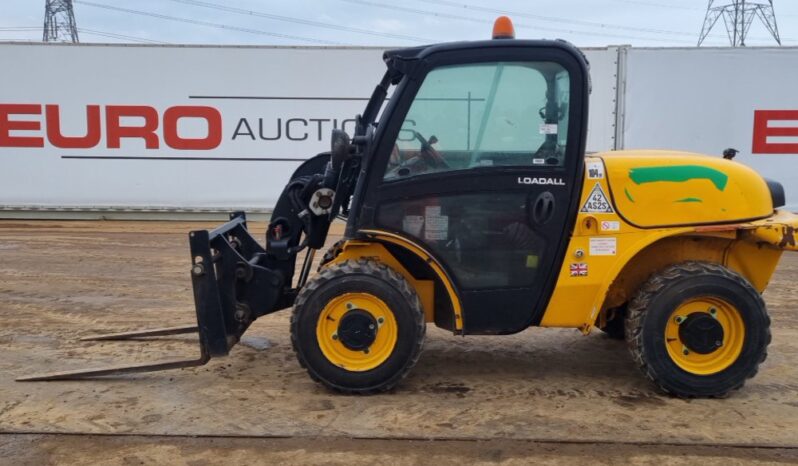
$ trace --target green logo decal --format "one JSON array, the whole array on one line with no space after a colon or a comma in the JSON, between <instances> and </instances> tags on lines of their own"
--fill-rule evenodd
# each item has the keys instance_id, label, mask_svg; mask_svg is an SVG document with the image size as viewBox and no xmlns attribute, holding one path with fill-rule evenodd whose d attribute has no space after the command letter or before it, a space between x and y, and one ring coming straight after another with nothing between
<instances>
[{"instance_id":1,"label":"green logo decal","mask_svg":"<svg viewBox=\"0 0 798 466\"><path fill-rule=\"evenodd\" d=\"M715 169L708 167L696 165L678 165L676 166L646 167L642 167L630 169L629 176L632 181L636 184L641 184L664 181L673 182L683 182L695 179L706 179L712 182L715 187L720 191L724 190L728 181L728 176L724 173Z\"/></svg>"}]
</instances>

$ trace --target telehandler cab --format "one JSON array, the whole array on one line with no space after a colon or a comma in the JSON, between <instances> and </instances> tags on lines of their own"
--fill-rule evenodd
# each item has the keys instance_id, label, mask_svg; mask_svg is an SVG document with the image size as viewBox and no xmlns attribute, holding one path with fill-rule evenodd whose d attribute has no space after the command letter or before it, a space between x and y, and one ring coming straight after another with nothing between
<instances>
[{"instance_id":1,"label":"telehandler cab","mask_svg":"<svg viewBox=\"0 0 798 466\"><path fill-rule=\"evenodd\" d=\"M111 335L107 339L199 331L200 359L28 377L32 380L67 379L199 365L216 356L226 355L252 322L260 316L292 307L291 338L298 360L313 379L339 392L369 394L394 388L420 358L427 322L461 335L512 334L532 326L577 328L586 334L596 327L627 342L636 366L661 389L678 396L723 396L756 374L771 339L770 320L761 296L784 250L794 250L798 216L776 209L785 203L782 185L766 180L745 165L721 158L666 151L624 151L585 155L590 80L585 56L567 42L514 40L509 18L498 18L494 36L505 40L447 43L385 52L387 70L358 119L353 139L334 129L331 151L303 162L285 187L268 226L265 248L249 235L244 213L236 213L218 229L189 233L197 326ZM327 251L317 274L310 276L314 253L324 246L330 224L337 216L346 219L345 238ZM298 252L308 252L294 282Z\"/></svg>"}]
</instances>

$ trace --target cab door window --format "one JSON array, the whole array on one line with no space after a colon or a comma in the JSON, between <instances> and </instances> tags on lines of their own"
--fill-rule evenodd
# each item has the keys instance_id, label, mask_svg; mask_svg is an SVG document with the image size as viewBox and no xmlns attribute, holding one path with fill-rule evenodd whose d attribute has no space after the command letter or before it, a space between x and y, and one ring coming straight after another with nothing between
<instances>
[{"instance_id":1,"label":"cab door window","mask_svg":"<svg viewBox=\"0 0 798 466\"><path fill-rule=\"evenodd\" d=\"M561 167L564 163L568 127L569 75L560 64L548 62L500 62L439 67L428 73L406 116L389 160L384 179L388 181L427 174L487 167L516 166L538 166Z\"/></svg>"}]
</instances>

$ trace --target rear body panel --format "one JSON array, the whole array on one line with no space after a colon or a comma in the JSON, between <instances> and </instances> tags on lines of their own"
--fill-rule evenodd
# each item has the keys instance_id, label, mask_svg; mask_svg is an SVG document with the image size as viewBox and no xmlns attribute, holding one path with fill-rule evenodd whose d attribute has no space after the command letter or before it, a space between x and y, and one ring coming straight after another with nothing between
<instances>
[{"instance_id":1,"label":"rear body panel","mask_svg":"<svg viewBox=\"0 0 798 466\"><path fill-rule=\"evenodd\" d=\"M698 260L722 264L744 276L761 292L765 289L783 250L796 249L793 233L798 224L798 215L774 210L767 184L756 172L741 164L713 157L658 151L627 151L586 157L586 172L578 217L563 265L558 273L557 285L541 322L541 326L580 328L587 333L604 311L627 302L651 273L673 264L690 260Z\"/></svg>"}]
</instances>

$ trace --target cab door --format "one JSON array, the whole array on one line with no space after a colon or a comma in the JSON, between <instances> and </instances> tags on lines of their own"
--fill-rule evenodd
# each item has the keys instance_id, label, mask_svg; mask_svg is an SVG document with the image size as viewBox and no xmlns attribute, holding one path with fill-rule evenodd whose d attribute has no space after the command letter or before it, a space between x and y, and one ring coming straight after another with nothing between
<instances>
[{"instance_id":1,"label":"cab door","mask_svg":"<svg viewBox=\"0 0 798 466\"><path fill-rule=\"evenodd\" d=\"M575 54L566 49L532 46L490 50L478 55L464 51L441 52L425 58L426 69L400 86L386 114L374 159L360 226L392 231L421 244L441 262L457 288L463 308L463 332L474 334L499 334L516 332L538 322L554 286L575 218L583 168L587 90L585 68Z\"/></svg>"}]
</instances>

